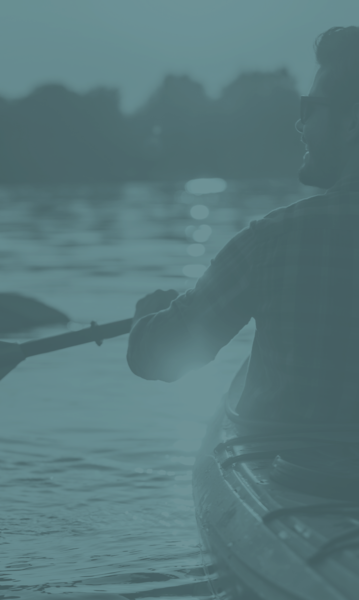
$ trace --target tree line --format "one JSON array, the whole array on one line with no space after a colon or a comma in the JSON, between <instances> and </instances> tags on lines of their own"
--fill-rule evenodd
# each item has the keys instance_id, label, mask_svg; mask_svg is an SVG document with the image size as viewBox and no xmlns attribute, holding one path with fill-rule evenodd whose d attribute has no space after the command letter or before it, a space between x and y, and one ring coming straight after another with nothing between
<instances>
[{"instance_id":1,"label":"tree line","mask_svg":"<svg viewBox=\"0 0 359 600\"><path fill-rule=\"evenodd\" d=\"M294 127L299 111L299 95L293 78L286 68L268 72L249 72L241 74L223 90L218 100L209 98L201 85L187 76L166 76L159 88L138 111L129 116L121 111L119 91L115 89L100 88L81 94L57 84L49 84L39 87L25 97L11 100L0 97L0 184L24 184L91 183L157 180L182 180L200 177L221 177L225 179L280 177L295 177L301 162L304 148Z\"/></svg>"}]
</instances>

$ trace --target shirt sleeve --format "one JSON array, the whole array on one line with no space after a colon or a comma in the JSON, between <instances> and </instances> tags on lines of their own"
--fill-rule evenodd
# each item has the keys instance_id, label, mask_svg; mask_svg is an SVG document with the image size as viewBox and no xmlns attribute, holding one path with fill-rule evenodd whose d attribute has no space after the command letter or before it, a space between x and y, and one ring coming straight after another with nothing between
<instances>
[{"instance_id":1,"label":"shirt sleeve","mask_svg":"<svg viewBox=\"0 0 359 600\"><path fill-rule=\"evenodd\" d=\"M256 220L240 232L219 252L194 288L178 296L167 309L141 318L131 331L127 356L128 363L133 373L143 378L152 380L175 381L189 371L204 365L214 359L220 349L230 341L249 321L253 315L254 305L254 258L256 243Z\"/></svg>"}]
</instances>

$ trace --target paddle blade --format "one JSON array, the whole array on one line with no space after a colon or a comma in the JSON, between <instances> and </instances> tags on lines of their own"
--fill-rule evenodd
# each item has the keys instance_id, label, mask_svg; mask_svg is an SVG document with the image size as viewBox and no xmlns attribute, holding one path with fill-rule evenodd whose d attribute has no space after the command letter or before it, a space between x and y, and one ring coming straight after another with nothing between
<instances>
[{"instance_id":1,"label":"paddle blade","mask_svg":"<svg viewBox=\"0 0 359 600\"><path fill-rule=\"evenodd\" d=\"M0 335L15 332L23 332L33 328L57 324L65 325L69 322L69 318L63 313L33 298L28 297L15 293L0 293Z\"/></svg>"},{"instance_id":2,"label":"paddle blade","mask_svg":"<svg viewBox=\"0 0 359 600\"><path fill-rule=\"evenodd\" d=\"M20 345L16 343L11 343L0 341L0 380L2 379L20 363L24 360L25 356L22 352Z\"/></svg>"}]
</instances>

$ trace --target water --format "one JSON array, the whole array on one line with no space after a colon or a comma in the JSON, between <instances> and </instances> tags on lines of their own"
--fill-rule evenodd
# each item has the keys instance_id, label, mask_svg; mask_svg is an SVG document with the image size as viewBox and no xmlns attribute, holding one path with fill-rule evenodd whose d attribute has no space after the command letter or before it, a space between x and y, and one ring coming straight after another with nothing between
<instances>
[{"instance_id":1,"label":"water","mask_svg":"<svg viewBox=\"0 0 359 600\"><path fill-rule=\"evenodd\" d=\"M1 480L0 555L0 598L70 597L74 600L110 598L123 594L129 598L212 597L203 570L192 499L191 468L208 420L238 367L250 349L254 326L252 322L219 354L215 362L173 384L144 381L132 375L126 362L127 335L104 343L100 348L93 344L28 359L1 382L0 456ZM186 192L184 185L134 184L117 187L63 189L3 189L0 193L0 257L1 291L15 291L37 298L70 314L75 329L94 320L99 323L131 317L137 299L157 288L184 290L192 285L221 246L253 218L310 194L295 184L268 182L254 185L230 184L225 192L198 196ZM15 337L20 341L54 333L53 328Z\"/></svg>"}]
</instances>

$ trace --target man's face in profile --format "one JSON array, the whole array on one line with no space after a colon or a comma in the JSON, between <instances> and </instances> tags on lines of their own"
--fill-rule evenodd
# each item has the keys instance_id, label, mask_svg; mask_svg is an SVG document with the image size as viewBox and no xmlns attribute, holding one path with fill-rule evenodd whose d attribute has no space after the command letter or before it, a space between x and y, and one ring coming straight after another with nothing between
<instances>
[{"instance_id":1,"label":"man's face in profile","mask_svg":"<svg viewBox=\"0 0 359 600\"><path fill-rule=\"evenodd\" d=\"M302 140L306 147L303 162L298 173L299 180L306 185L327 189L333 186L340 177L344 164L344 156L345 146L343 142L341 115L339 109L334 109L327 106L313 103L310 107L304 123L300 120L296 123L296 128L302 135ZM319 68L308 96L320 97L331 100L326 91L328 78L333 76L329 71Z\"/></svg>"}]
</instances>

